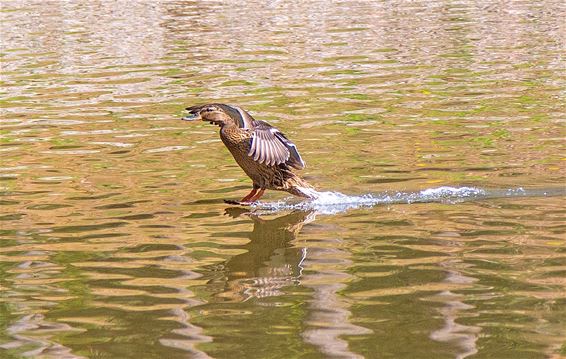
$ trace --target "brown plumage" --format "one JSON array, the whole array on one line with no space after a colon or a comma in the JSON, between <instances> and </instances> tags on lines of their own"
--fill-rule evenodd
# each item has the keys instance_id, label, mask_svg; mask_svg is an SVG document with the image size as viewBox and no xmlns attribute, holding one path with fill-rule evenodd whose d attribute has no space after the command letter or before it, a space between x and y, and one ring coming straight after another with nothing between
<instances>
[{"instance_id":1,"label":"brown plumage","mask_svg":"<svg viewBox=\"0 0 566 359\"><path fill-rule=\"evenodd\" d=\"M248 203L257 201L263 194L266 189L285 191L297 196L308 198L317 198L317 191L304 180L294 173L292 169L303 169L305 165L295 145L281 132L276 128L263 121L256 120L248 113L239 107L222 104L208 104L206 105L187 107L190 114L182 119L187 121L202 120L220 126L220 136L223 142L230 151L238 164L253 181L253 190L239 202Z\"/></svg>"}]
</instances>

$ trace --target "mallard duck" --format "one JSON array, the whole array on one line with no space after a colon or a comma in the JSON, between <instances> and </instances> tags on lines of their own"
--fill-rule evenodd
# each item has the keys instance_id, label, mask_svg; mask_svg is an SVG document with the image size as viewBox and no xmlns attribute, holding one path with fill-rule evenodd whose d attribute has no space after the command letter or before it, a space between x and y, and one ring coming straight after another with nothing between
<instances>
[{"instance_id":1,"label":"mallard duck","mask_svg":"<svg viewBox=\"0 0 566 359\"><path fill-rule=\"evenodd\" d=\"M252 203L261 198L266 189L285 191L297 196L308 198L316 198L319 194L311 185L294 173L293 169L299 170L304 168L305 164L296 147L281 131L264 121L256 120L247 112L239 107L223 104L208 104L188 107L189 115L181 119L191 121L199 120L207 121L220 127L220 138L229 150L238 164L253 181L253 187L250 193L244 197L238 202L226 201L230 203L247 204Z\"/></svg>"}]
</instances>

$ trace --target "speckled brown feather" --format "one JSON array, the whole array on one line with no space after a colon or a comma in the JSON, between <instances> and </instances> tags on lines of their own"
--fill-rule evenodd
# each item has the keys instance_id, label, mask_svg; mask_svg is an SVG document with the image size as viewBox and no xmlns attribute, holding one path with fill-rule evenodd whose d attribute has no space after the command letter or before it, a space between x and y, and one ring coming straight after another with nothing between
<instances>
[{"instance_id":1,"label":"speckled brown feather","mask_svg":"<svg viewBox=\"0 0 566 359\"><path fill-rule=\"evenodd\" d=\"M305 165L294 144L281 132L264 121L257 121L241 108L223 104L210 104L199 106L194 106L186 109L194 116L186 120L201 119L221 126L220 135L223 142L230 151L238 164L252 180L254 189L268 189L285 191L298 196L308 198L316 198L318 193L312 186L293 172L292 168L302 169Z\"/></svg>"}]
</instances>

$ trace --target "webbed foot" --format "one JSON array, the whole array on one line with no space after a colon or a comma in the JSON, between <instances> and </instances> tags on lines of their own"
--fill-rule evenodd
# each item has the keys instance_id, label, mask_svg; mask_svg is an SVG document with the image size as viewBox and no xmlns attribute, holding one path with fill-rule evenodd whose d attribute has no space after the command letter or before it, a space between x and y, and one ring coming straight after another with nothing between
<instances>
[{"instance_id":1,"label":"webbed foot","mask_svg":"<svg viewBox=\"0 0 566 359\"><path fill-rule=\"evenodd\" d=\"M224 202L227 204L236 205L244 206L248 206L253 203L251 202L244 201L226 200L225 198Z\"/></svg>"}]
</instances>

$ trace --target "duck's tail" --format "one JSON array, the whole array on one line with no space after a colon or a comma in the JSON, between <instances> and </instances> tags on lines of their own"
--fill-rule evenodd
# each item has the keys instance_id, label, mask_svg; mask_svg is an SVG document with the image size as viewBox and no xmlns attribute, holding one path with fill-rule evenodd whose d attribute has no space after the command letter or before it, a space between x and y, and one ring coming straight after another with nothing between
<instances>
[{"instance_id":1,"label":"duck's tail","mask_svg":"<svg viewBox=\"0 0 566 359\"><path fill-rule=\"evenodd\" d=\"M285 190L290 193L297 196L305 198L314 199L319 198L320 194L316 189L303 179L295 175L287 180L285 183Z\"/></svg>"}]
</instances>

